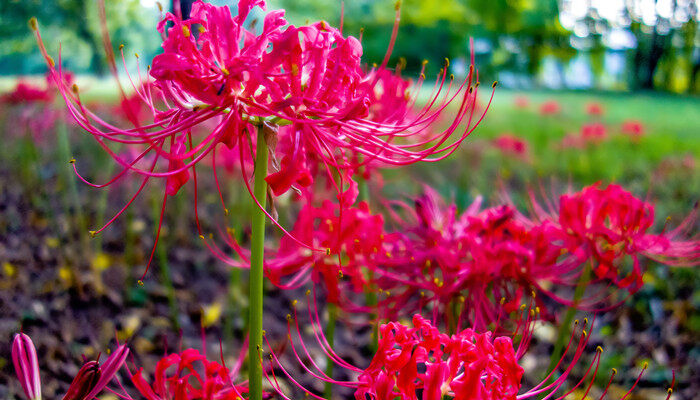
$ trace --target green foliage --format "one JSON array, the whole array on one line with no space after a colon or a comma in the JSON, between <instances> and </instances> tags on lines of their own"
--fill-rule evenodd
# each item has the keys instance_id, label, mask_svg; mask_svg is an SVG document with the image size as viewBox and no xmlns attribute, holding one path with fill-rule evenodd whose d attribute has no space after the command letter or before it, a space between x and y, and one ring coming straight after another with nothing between
<instances>
[{"instance_id":1,"label":"green foliage","mask_svg":"<svg viewBox=\"0 0 700 400\"><path fill-rule=\"evenodd\" d=\"M59 44L68 69L75 71L86 71L105 72L106 64L102 43L100 22L98 17L97 2L93 0L55 0L51 1L31 0L11 0L0 3L0 35L3 39L3 45L0 49L0 58L4 61L0 66L0 74L39 73L45 69L43 60L39 54L34 36L26 23L32 16L37 18L42 34L51 53L58 54ZM139 0L114 0L106 2L107 26L114 43L138 49L142 52L153 52L157 47L159 38L154 28L158 17L155 9L144 9Z\"/></svg>"}]
</instances>

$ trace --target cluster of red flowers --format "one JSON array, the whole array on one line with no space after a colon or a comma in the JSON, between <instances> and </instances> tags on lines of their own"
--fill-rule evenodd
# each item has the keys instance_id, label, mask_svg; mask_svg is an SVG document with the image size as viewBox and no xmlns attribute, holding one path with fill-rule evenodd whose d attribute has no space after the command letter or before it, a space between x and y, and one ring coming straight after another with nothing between
<instances>
[{"instance_id":1,"label":"cluster of red flowers","mask_svg":"<svg viewBox=\"0 0 700 400\"><path fill-rule=\"evenodd\" d=\"M573 333L567 351L579 334L572 365L519 396L523 371L518 362L528 345L534 321L547 312L536 293L542 293L563 304L596 311L619 302L618 292L632 294L642 286L643 256L672 266L700 262L700 241L683 234L693 215L675 229L651 234L655 207L617 186L594 185L542 205L532 199L532 214L527 216L510 203L485 209L479 197L461 214L429 188L410 205L395 200L386 204L393 226L385 229L384 216L371 212L367 202L358 202L358 174L367 180L373 168L440 160L452 154L484 117L476 115L478 76L472 65L463 83L456 83L445 65L436 77L434 93L422 108L413 103L426 77L422 73L415 84L401 76L402 63L392 71L386 67L396 35L396 25L383 63L370 69L361 63L361 41L322 21L299 27L287 24L282 10L268 12L258 33L245 23L255 6L265 10L264 0L238 0L238 12L197 1L187 19L168 12L156 28L163 35L163 52L154 58L147 76L132 80L134 95L122 99L120 109L133 128L118 128L86 108L62 67L47 54L34 20L32 24L51 75L77 124L87 131L122 168L107 186L132 173L143 177L135 198L151 178L164 181L163 204L191 180L195 185L195 216L197 211L196 166L210 160L220 196L216 167L239 167L243 182L262 211L277 222L263 206L265 192L253 194L249 181L250 171L269 185L271 198L294 190L303 202L294 229L264 256L264 219L252 241L259 251L245 250L229 234L225 239L240 256L236 260L207 242L214 255L238 267L250 267L254 255L260 284L256 299L260 329L250 328L250 370L257 369L263 349L252 340L262 339L262 270L275 285L288 290L312 282L324 286L327 300L348 311L371 311L380 319L392 320L380 328L378 349L368 368L355 367L338 357L323 334L315 297L309 299L310 328L328 359L358 376L349 382L338 381L320 369L302 342L302 356L292 342L293 355L314 378L354 389L356 399L416 399L420 392L426 400L443 398L509 400L556 395L589 340L584 328ZM129 376L139 394L148 399L238 399L248 392L248 385L232 383L244 359L231 370L196 350L190 349L161 358L151 385L139 369ZM64 399L89 400L107 386L126 359L126 346L120 346L101 368L97 362L86 363ZM27 398L41 399L35 351L27 337L19 335L12 357ZM527 157L527 142L505 134L493 143L505 153ZM270 368L264 371L272 387L284 397L275 373L281 369L293 384L302 388L273 353ZM602 123L583 127L581 143L598 143L608 135ZM376 304L358 305L353 294L375 288L380 293ZM555 288L583 286L589 287L582 298L571 298ZM395 321L423 310L433 314L431 321L414 315L412 328ZM337 202L321 199L314 189L324 185L336 194ZM450 118L444 131L430 129L449 107ZM542 103L541 114L559 114L559 102ZM250 397L260 400L260 379L250 379ZM601 354L598 350L586 374L596 375ZM290 342L292 325L301 335L296 317L289 316ZM602 107L589 105L588 114L602 115ZM455 333L451 336L440 331L441 324ZM514 348L512 337L520 336L520 344ZM301 358L311 359L312 367L307 367Z\"/></svg>"},{"instance_id":2,"label":"cluster of red flowers","mask_svg":"<svg viewBox=\"0 0 700 400\"><path fill-rule=\"evenodd\" d=\"M356 399L389 399L397 397L417 400L417 388L423 391L423 399L438 400L447 394L456 399L473 400L514 400L519 390L524 370L518 363L511 339L507 337L492 337L491 333L477 333L470 328L450 336L442 333L427 320L415 314L412 328L394 322L383 325L380 330L379 348L371 363L358 378L359 383L355 395ZM419 364L426 367L419 370Z\"/></svg>"},{"instance_id":3,"label":"cluster of red flowers","mask_svg":"<svg viewBox=\"0 0 700 400\"><path fill-rule=\"evenodd\" d=\"M527 217L508 204L482 210L479 198L458 216L455 205L447 206L434 191L427 189L425 195L416 199L414 208L400 203L405 212L394 217L401 229L385 235L382 249L367 266L375 272L377 286L385 292L379 308L390 319L431 306L435 317L444 317L448 324L469 321L474 328L483 329L506 313L513 312L520 305L522 293L543 292L561 303L589 310L603 309L619 301L618 292L632 294L641 289L643 271L641 258L646 257L668 265L697 265L700 259L700 239L683 237L695 218L694 213L676 229L650 233L654 220L654 205L633 196L618 185L601 186L597 184L575 193L562 195L557 205L550 203L545 207L533 200L534 216ZM594 275L587 283L586 297L576 302L548 288L577 287L587 268L592 268Z\"/></svg>"},{"instance_id":4,"label":"cluster of red flowers","mask_svg":"<svg viewBox=\"0 0 700 400\"><path fill-rule=\"evenodd\" d=\"M168 195L174 195L190 178L190 173L203 158L216 150L218 143L239 150L242 173L247 174L243 160L253 157L254 129L267 127L266 141L273 159L272 169L266 179L276 196L292 188L309 186L322 170L338 189L332 171L343 170L352 173L369 164L396 166L422 161L435 161L450 155L473 130L482 117L473 118L477 92L476 75L473 67L462 84L454 83L444 67L437 77L434 97L421 109L412 111L413 95L421 88L424 76L415 84L402 78L399 71L391 72L385 67L396 35L392 36L387 55L381 65L366 70L360 62L362 48L359 41L324 22L298 27L286 24L283 10L269 12L265 17L262 32L257 34L243 26L253 7L265 8L264 0L246 1L241 0L236 17L232 17L229 8L195 2L189 20L167 13L157 28L164 35L163 53L153 59L149 77L139 77L134 84L135 95L128 101L145 103L153 122L144 122L134 111L135 103L124 107L135 127L120 129L101 119L87 109L81 101L77 86L67 84L62 70L45 51L39 32L35 31L47 62L72 115L83 129L90 132L123 169L111 182L130 172L149 178L165 178ZM428 128L453 100L456 105L450 125L443 132L433 132ZM125 144L137 150L137 158L127 158L113 151L109 144ZM195 129L210 121L211 128L202 134Z\"/></svg>"}]
</instances>

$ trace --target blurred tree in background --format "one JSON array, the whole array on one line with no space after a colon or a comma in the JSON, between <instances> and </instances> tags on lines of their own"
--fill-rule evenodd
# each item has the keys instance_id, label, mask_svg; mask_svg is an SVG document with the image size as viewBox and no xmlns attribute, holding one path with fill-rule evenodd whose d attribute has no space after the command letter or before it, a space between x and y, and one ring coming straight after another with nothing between
<instances>
[{"instance_id":1,"label":"blurred tree in background","mask_svg":"<svg viewBox=\"0 0 700 400\"><path fill-rule=\"evenodd\" d=\"M452 72L459 76L467 73L470 37L474 38L474 48L482 80L498 79L507 85L526 86L546 84L552 73L564 78L575 64L583 61L591 76L590 82L578 85L563 79L551 86L633 90L661 89L666 91L696 93L700 92L700 35L697 0L402 0L400 34L390 63L395 64L404 57L409 74L418 72L424 59L429 61L427 72L433 75L450 58ZM105 69L96 0L4 0L0 5L0 33L4 39L0 51L0 74L42 73L44 67L26 23L31 16L37 17L48 40L52 52L57 52L60 39L66 67L77 72L103 73ZM115 45L124 43L130 54L137 51L148 58L159 51L159 37L155 29L158 13L155 0L113 0L107 2L108 25ZM370 64L383 59L394 21L394 0L356 0L344 2L344 33L359 36L362 28L365 58ZM290 23L301 24L310 19L324 19L337 26L341 15L341 0L268 0L268 8L285 8ZM163 7L188 13L193 0L165 0ZM211 3L235 5L233 1L211 0ZM622 60L623 67L615 69L615 60Z\"/></svg>"},{"instance_id":2,"label":"blurred tree in background","mask_svg":"<svg viewBox=\"0 0 700 400\"><path fill-rule=\"evenodd\" d=\"M2 42L0 49L0 74L41 73L45 70L44 62L39 53L36 42L27 25L28 20L32 17L37 17L50 52L56 55L60 43L65 66L71 71L101 74L107 71L107 66L101 39L101 32L96 0L3 0L0 4L0 35ZM138 0L111 0L106 2L106 10L108 18L108 28L114 43L124 44L126 48L143 53L155 52L159 44L159 38L154 28L158 15L155 9L144 9L142 2Z\"/></svg>"}]
</instances>

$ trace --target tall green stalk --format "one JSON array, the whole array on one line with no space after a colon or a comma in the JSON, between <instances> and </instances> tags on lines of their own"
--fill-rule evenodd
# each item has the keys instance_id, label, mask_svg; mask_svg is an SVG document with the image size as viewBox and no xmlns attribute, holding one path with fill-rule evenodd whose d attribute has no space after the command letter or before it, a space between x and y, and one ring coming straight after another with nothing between
<instances>
[{"instance_id":1,"label":"tall green stalk","mask_svg":"<svg viewBox=\"0 0 700 400\"><path fill-rule=\"evenodd\" d=\"M332 303L327 303L328 320L325 335L328 345L332 348L334 345L334 340L338 309L336 305ZM332 397L332 391L334 383L326 381L324 389L324 395L325 399L330 400ZM334 363L331 357L327 357L327 364L325 374L332 379L332 376L334 367Z\"/></svg>"},{"instance_id":2,"label":"tall green stalk","mask_svg":"<svg viewBox=\"0 0 700 400\"><path fill-rule=\"evenodd\" d=\"M365 301L369 307L373 307L377 305L377 295L375 289L372 285L373 277L373 271L368 269L366 272L370 284L365 289ZM360 173L358 180L359 200L367 202L369 205L369 190L367 182ZM373 327L371 346L372 350L376 351L378 347L379 320ZM377 318L377 313L373 313L369 316L373 319Z\"/></svg>"},{"instance_id":3,"label":"tall green stalk","mask_svg":"<svg viewBox=\"0 0 700 400\"><path fill-rule=\"evenodd\" d=\"M266 216L262 208L255 208L252 215L251 246L249 323L249 400L262 400L262 362L261 358L263 341L262 333L263 311L263 278L264 274L263 265ZM263 126L258 127L256 148L253 192L255 197L263 208L266 204L267 183L264 179L267 173L268 153Z\"/></svg>"},{"instance_id":4,"label":"tall green stalk","mask_svg":"<svg viewBox=\"0 0 700 400\"><path fill-rule=\"evenodd\" d=\"M573 303L571 307L569 307L559 328L557 338L551 355L550 362L547 372L548 375L555 367L562 356L563 351L571 332L570 330L581 299L590 280L591 267L588 263L585 267L574 293Z\"/></svg>"}]
</instances>

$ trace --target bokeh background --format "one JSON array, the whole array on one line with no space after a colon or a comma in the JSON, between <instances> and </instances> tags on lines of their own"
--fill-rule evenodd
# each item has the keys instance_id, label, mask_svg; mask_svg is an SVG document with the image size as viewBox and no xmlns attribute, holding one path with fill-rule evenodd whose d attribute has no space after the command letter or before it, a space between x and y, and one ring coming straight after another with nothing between
<instances>
[{"instance_id":1,"label":"bokeh background","mask_svg":"<svg viewBox=\"0 0 700 400\"><path fill-rule=\"evenodd\" d=\"M416 76L427 59L426 76L434 75L450 58L450 72L459 77L467 74L471 49L483 83L480 101L485 108L492 80L500 81L483 124L453 157L438 164L385 172L383 186L373 188L375 195L399 197L418 194L427 183L463 208L480 194L494 205L503 190L525 207L528 188L552 194L598 182L615 182L656 204L657 228L676 225L695 209L700 193L700 8L694 0L403 0L399 35L390 64L405 63L404 76ZM105 58L97 3L92 0L1 0L0 5L0 207L0 397L13 399L20 394L9 359L9 342L20 325L32 334L40 350L47 398L57 398L79 367L82 354L92 357L115 337L130 339L142 365L153 363L157 355L182 343L199 347L199 326L204 323L214 355L222 338L227 358L238 356L246 296L228 287L246 276L228 269L209 254L195 234L190 187L171 200L165 215L166 224L151 275L143 287L136 284L151 250L163 189L154 184L103 234L91 239L88 231L102 225L129 199L135 181L115 190L96 190L77 181L67 160L75 158L86 177L102 182L114 172L114 165L93 140L70 121L60 99L12 101L10 96L20 81L44 89L46 68L26 21L36 16L51 55L61 50L63 67L74 73L84 100L118 123L129 124L118 110L119 98ZM643 290L618 308L600 317L590 346L604 345L603 368L620 370L619 388L630 387L644 361L650 365L632 399L662 399L675 370L677 386L673 399L694 399L700 391L700 275L696 269L662 267L649 263ZM338 26L342 14L345 34L361 36L367 64L382 61L395 19L393 1L371 1L277 0L268 2L268 9L285 8L291 24L322 19ZM153 0L115 0L106 2L107 27L115 48L124 43L127 68L144 67L159 50L160 38L155 27L161 13ZM555 327L542 325L526 368L534 379L547 368ZM271 289L265 322L267 331L283 330L289 297ZM200 217L212 232L221 218L214 184L204 179ZM353 350L369 336L345 331L336 339L342 355L363 361ZM248 213L247 195L234 183L223 190L240 215ZM249 227L234 216L226 222L245 235ZM295 216L281 214L280 219L289 226Z\"/></svg>"}]
</instances>

